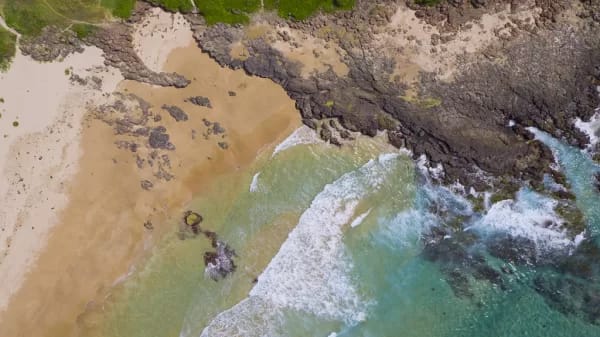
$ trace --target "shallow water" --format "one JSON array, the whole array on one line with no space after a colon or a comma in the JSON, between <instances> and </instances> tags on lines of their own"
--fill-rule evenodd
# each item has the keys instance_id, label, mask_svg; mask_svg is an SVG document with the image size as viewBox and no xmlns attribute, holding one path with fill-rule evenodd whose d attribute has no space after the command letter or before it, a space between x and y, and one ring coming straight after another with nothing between
<instances>
[{"instance_id":1,"label":"shallow water","mask_svg":"<svg viewBox=\"0 0 600 337\"><path fill-rule=\"evenodd\" d=\"M179 240L174 234L157 247L150 261L118 289L98 325L106 336L387 336L599 336L600 328L585 307L586 300L572 303L554 299L551 291L543 293L538 282L573 277L558 265L508 262L494 256L487 243L503 235L526 238L533 245L536 257L568 252L577 257L580 242L557 230L543 226L544 221L557 218L552 200L525 188L518 193L516 200L497 203L481 214L475 213L467 200L448 189L431 185L406 153L395 153L380 141L362 139L353 146L340 150L324 144L307 144L302 141L275 154L267 153L247 172L236 178L223 178L209 198L195 200L191 208L203 213L207 226L236 249L238 270L224 281L215 282L203 276L202 253L210 247L203 239ZM552 147L570 183L589 224L585 240L593 240L600 227L600 200L590 178L598 168L585 153L538 133L538 137ZM461 227L432 245L429 234L452 222L459 222ZM465 248L462 252L435 250L449 242ZM595 295L594 285L600 280L595 273L583 283Z\"/></svg>"}]
</instances>

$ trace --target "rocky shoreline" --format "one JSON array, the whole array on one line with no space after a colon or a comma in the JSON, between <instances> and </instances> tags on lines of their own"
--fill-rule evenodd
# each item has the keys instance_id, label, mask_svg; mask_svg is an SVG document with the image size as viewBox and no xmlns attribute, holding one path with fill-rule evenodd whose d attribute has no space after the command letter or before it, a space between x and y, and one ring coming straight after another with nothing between
<instances>
[{"instance_id":1,"label":"rocky shoreline","mask_svg":"<svg viewBox=\"0 0 600 337\"><path fill-rule=\"evenodd\" d=\"M410 149L416 157L425 154L433 166L441 164L446 174L444 183L456 182L481 190L493 188L477 174L482 171L493 177L503 176L538 184L546 173L551 172L552 154L544 145L536 141L526 127L535 127L583 148L589 143L588 137L573 126L574 118L588 120L600 103L596 87L600 80L596 60L600 58L600 44L595 37L599 31L595 7L578 9L582 21L575 23L557 18L562 12L575 11L568 3L540 2L538 19L529 25L510 25L512 36L501 37L478 53L461 55L456 73L451 81L441 80L439 74L422 71L417 86L390 79L395 65L392 56L380 52L369 41L380 26L391 20L389 11L372 15L380 5L395 6L385 2L368 3L360 1L356 10L331 17L320 16L303 23L285 23L276 18L272 24L313 33L321 27L329 27L329 31L343 30L344 34L325 34L324 39L338 45L345 53L343 61L350 70L347 76L339 76L330 71L303 78L300 73L301 66L271 46L267 38L245 39L243 27L194 25L196 38L200 47L224 67L242 68L251 75L269 78L282 85L296 104L308 126L317 128L322 120L334 118L346 129L371 136L386 129L393 145ZM442 29L451 41L452 33L471 19L506 7L506 1L489 2L483 7L460 1L431 8L417 7L416 16L426 18L431 23L443 22ZM231 45L241 40L248 52L244 59L231 57ZM407 99L408 91L417 91L416 98ZM437 53L443 54L444 37L438 37L442 46ZM351 27L370 27L363 32ZM449 16L462 18L449 20Z\"/></svg>"}]
</instances>

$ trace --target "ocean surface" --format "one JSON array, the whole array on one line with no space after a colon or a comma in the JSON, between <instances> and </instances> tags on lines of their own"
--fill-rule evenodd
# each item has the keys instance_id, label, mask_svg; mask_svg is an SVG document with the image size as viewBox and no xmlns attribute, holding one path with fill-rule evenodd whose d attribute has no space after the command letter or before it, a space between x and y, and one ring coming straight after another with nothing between
<instances>
[{"instance_id":1,"label":"ocean surface","mask_svg":"<svg viewBox=\"0 0 600 337\"><path fill-rule=\"evenodd\" d=\"M587 154L535 130L536 136L552 148L588 223L586 232L574 237L547 223L560 222L553 199L523 187L514 200L502 201L478 211L460 192L461 185L448 188L433 185L429 177L437 172L423 168L423 160L413 161L409 153L392 149L380 139L359 138L354 144L340 149L318 141L312 133L302 127L274 150L263 154L249 170L237 178L225 177L215 181L216 188L208 196L196 198L189 208L204 216L203 228L214 231L237 252L237 271L218 283L204 275L203 253L210 249L210 243L202 237L181 239L175 231L154 248L151 258L115 289L96 328L106 337L293 336L351 337L366 336L570 336L600 336L600 253L597 239L600 233L600 199L591 176L600 169Z\"/></svg>"}]
</instances>

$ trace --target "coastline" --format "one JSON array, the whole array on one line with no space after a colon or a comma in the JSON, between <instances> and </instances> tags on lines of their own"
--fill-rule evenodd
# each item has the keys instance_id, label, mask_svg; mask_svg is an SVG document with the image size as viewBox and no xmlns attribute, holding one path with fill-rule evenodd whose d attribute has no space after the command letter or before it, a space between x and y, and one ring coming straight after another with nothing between
<instances>
[{"instance_id":1,"label":"coastline","mask_svg":"<svg viewBox=\"0 0 600 337\"><path fill-rule=\"evenodd\" d=\"M162 235L170 230L186 204L218 175L237 171L250 164L259 152L285 138L300 125L300 119L292 101L279 86L269 80L250 77L240 70L234 71L222 68L196 47L190 39L187 47L173 50L163 69L198 79L185 89L156 87L129 81L120 82L117 91L124 95L134 94L152 105L152 111L163 116L160 125L166 127L176 148L168 153L171 179L157 179L151 167L140 168L135 155L151 153L150 149L142 145L135 154L116 145L128 138L118 134L109 121L98 117L101 105L91 103L84 118L82 108L78 119L70 123L82 122L80 142L72 141L70 150L77 154L67 171L62 167L56 169L71 173L72 180L65 177L61 196L65 206L56 216L55 227L38 237L40 254L22 282L15 279L13 288L18 290L9 299L8 309L0 314L0 329L10 335L42 335L71 336L77 334L80 315L89 308L101 303L113 285L126 275ZM205 118L219 123L227 130L225 141L218 140L216 136L208 140L201 136ZM160 106L168 103L179 105L189 113L189 120L181 123L174 120ZM198 94L209 96L214 108L199 107L182 101ZM140 181L151 179L155 183L150 191L140 188ZM122 96L105 92L102 98L105 103ZM44 310L48 305L61 302L61 310ZM153 224L151 231L143 226L148 220ZM181 58L195 60L183 64ZM31 216L40 217L39 213L31 211ZM253 118L249 121L247 113L252 113ZM227 142L226 148L218 143ZM236 91L233 97L228 91Z\"/></svg>"},{"instance_id":2,"label":"coastline","mask_svg":"<svg viewBox=\"0 0 600 337\"><path fill-rule=\"evenodd\" d=\"M592 153L597 152L597 86L587 86L600 80L588 61L600 52L594 33L600 27L582 28L570 6L552 15L553 26L543 26L549 15L536 5L475 10L452 28L439 23L434 9L401 8L374 16L382 21L366 31L360 28L374 23L359 10L330 20L328 15L271 29L256 21L245 27L196 24L191 17L150 9L144 19L121 24L124 40L114 44L110 32L104 32L106 59L125 43L143 71L173 73L187 83L179 87L161 87L122 79L115 69L104 67L100 50L88 47L81 65L74 54L63 62L14 67L18 75L9 80L0 75L0 91L9 93L0 105L0 129L6 142L0 143L1 173L0 200L5 206L0 212L0 279L10 280L0 287L0 330L10 336L85 336L119 298L118 283L141 274L150 259L158 255L158 242L174 232L184 210L193 210L196 197L217 200L226 182L248 177L247 191L258 194L267 175L251 171L259 156L272 158L291 141L309 143L302 130L308 130L321 141L345 148L360 133L371 136L382 134L397 148L408 149L427 171L426 182L447 187L467 207L431 215L439 232L422 231L423 255L440 267L439 281L459 298L467 294L469 285L443 269L454 264L466 267L460 273L504 290L504 279L511 280L514 270L461 258L464 246L471 246L473 235L491 255L508 263L521 264L505 249L515 247L528 268L546 263L535 252L570 263L571 252L597 270L590 252L578 249L592 242L587 228L597 218L592 197L600 187L600 174L591 169L569 174L559 159L560 151L537 138L536 130ZM350 231L366 233L373 208L351 204L355 220L344 225ZM549 281L532 289L548 301L565 302L587 296L585 285L563 300L551 296L559 287ZM287 212L269 247L275 252L301 215ZM267 229L248 245L258 248L258 261L271 263L262 238L273 234ZM243 269L244 290L259 281L264 265ZM418 228L444 200L427 200L424 216L403 227ZM208 227L212 225L211 207L199 207ZM581 199L592 208L590 220L579 210ZM492 243L486 229L508 235ZM564 245L541 251L547 241L561 241ZM579 183L580 176L597 180L596 185ZM544 214L530 222L529 208ZM45 67L39 78L30 76L39 65ZM550 232L550 240L536 238L537 232ZM526 200L549 201L543 208ZM446 254L449 241L458 255ZM338 28L330 31L321 19ZM440 289L437 281L426 289ZM571 64L582 65L566 72ZM574 271L556 269L565 275Z\"/></svg>"}]
</instances>

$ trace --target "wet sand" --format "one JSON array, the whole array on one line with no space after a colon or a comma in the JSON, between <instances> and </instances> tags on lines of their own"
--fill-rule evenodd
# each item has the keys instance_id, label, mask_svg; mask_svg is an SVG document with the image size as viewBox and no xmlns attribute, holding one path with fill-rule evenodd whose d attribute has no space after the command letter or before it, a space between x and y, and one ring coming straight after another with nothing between
<instances>
[{"instance_id":1,"label":"wet sand","mask_svg":"<svg viewBox=\"0 0 600 337\"><path fill-rule=\"evenodd\" d=\"M253 162L261 150L270 149L300 125L299 115L292 102L280 87L268 80L249 77L242 72L223 69L193 46L173 51L165 66L165 70L178 72L194 80L186 89L162 88L126 81L119 86L123 92L134 93L151 104L153 114L160 113L162 120L156 124L166 128L176 149L168 152L174 177L171 181L155 179L150 167L138 168L135 154L126 149L118 149L114 143L125 138L116 134L111 126L90 116L85 122L82 136L80 168L69 188L69 203L59 217L59 221L37 263L29 273L19 292L11 300L8 310L0 316L0 331L7 336L76 336L80 333L79 318L87 309L101 305L113 285L146 256L152 246L163 234L172 230L185 206L195 196L209 189L215 177L241 171ZM189 121L177 122L159 107L164 104L177 105L189 115ZM201 135L207 130L202 118L219 123L226 129L225 138L211 134L207 140ZM212 110L183 102L186 98L199 95L211 99ZM149 192L141 188L140 181L144 179L151 179L154 186ZM144 139L137 154L148 152L147 143ZM143 225L148 220L152 221L155 230L146 230ZM221 149L218 142L227 142L229 148ZM236 92L235 96L228 95L230 90ZM192 138L192 130L196 130L196 136Z\"/></svg>"}]
</instances>

